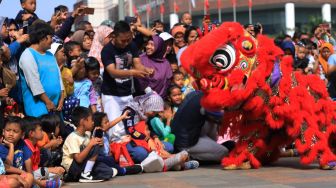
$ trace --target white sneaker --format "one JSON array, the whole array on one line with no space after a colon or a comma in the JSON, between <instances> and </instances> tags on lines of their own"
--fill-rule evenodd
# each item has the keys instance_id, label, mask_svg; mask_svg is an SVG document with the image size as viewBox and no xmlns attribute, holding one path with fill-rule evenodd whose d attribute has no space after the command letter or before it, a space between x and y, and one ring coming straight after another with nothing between
<instances>
[{"instance_id":1,"label":"white sneaker","mask_svg":"<svg viewBox=\"0 0 336 188\"><path fill-rule=\"evenodd\" d=\"M79 178L79 182L84 183L95 183L105 181L103 180L99 180L93 179L93 175L92 177L91 172L87 172L87 173L82 172L81 175L80 180Z\"/></svg>"},{"instance_id":2,"label":"white sneaker","mask_svg":"<svg viewBox=\"0 0 336 188\"><path fill-rule=\"evenodd\" d=\"M117 176L118 172L119 171L115 168L112 168L113 172L112 178L116 176Z\"/></svg>"}]
</instances>

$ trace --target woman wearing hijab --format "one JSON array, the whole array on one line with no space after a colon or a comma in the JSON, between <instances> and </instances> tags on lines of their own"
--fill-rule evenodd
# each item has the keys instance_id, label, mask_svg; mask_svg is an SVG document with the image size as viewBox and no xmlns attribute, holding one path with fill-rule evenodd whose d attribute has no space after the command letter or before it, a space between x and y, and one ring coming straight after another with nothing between
<instances>
[{"instance_id":1,"label":"woman wearing hijab","mask_svg":"<svg viewBox=\"0 0 336 188\"><path fill-rule=\"evenodd\" d=\"M109 35L112 33L113 29L107 26L103 25L102 25L98 27L94 36L94 37L90 51L88 55L89 56L95 57L99 62L100 63L100 67L102 68L104 67L101 60L101 52L103 48L110 40Z\"/></svg>"},{"instance_id":2,"label":"woman wearing hijab","mask_svg":"<svg viewBox=\"0 0 336 188\"><path fill-rule=\"evenodd\" d=\"M87 32L86 32L83 30L80 30L76 31L73 35L70 40L73 41L78 42L81 46L83 53L88 54L91 48L92 44L92 39L91 35Z\"/></svg>"},{"instance_id":3,"label":"woman wearing hijab","mask_svg":"<svg viewBox=\"0 0 336 188\"><path fill-rule=\"evenodd\" d=\"M318 59L318 63L317 74L319 74L321 79L326 81L327 84L328 66L328 60L331 55L334 54L334 50L332 44L328 43L325 43L321 45L320 50L319 56Z\"/></svg>"},{"instance_id":4,"label":"woman wearing hijab","mask_svg":"<svg viewBox=\"0 0 336 188\"><path fill-rule=\"evenodd\" d=\"M165 52L166 51L163 39L158 36L153 36L148 42L145 49L146 51L144 54L140 55L141 63L146 67L154 69L154 74L152 77L142 78L138 78L139 86L139 91L144 91L145 88L149 87L159 94L164 99L166 95L166 91L170 84L170 81L172 76L172 72L171 67L167 59L164 58Z\"/></svg>"}]
</instances>

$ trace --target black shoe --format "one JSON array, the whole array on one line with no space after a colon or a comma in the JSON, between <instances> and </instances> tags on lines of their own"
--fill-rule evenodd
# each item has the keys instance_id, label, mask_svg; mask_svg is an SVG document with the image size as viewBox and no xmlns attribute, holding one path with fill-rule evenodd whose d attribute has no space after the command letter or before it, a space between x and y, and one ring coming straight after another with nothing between
<instances>
[{"instance_id":1,"label":"black shoe","mask_svg":"<svg viewBox=\"0 0 336 188\"><path fill-rule=\"evenodd\" d=\"M143 172L143 167L140 165L136 164L136 165L125 167L126 171L126 175L138 174Z\"/></svg>"},{"instance_id":2,"label":"black shoe","mask_svg":"<svg viewBox=\"0 0 336 188\"><path fill-rule=\"evenodd\" d=\"M92 175L91 176L91 172L87 172L87 173L82 172L81 175L80 180L79 178L79 182L84 183L95 183L105 181L102 179L94 179Z\"/></svg>"}]
</instances>

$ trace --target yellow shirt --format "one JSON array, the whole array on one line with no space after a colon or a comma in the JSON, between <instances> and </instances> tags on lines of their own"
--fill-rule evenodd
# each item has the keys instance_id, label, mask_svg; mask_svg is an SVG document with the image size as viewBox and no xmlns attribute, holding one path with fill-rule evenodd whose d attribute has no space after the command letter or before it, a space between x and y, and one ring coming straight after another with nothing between
<instances>
[{"instance_id":1,"label":"yellow shirt","mask_svg":"<svg viewBox=\"0 0 336 188\"><path fill-rule=\"evenodd\" d=\"M71 78L72 81L73 79L72 71L68 68L64 67L62 67L61 72L62 79L65 91L65 97L72 95L74 91L74 82L70 83L68 80Z\"/></svg>"},{"instance_id":2,"label":"yellow shirt","mask_svg":"<svg viewBox=\"0 0 336 188\"><path fill-rule=\"evenodd\" d=\"M63 146L63 153L62 162L61 164L66 170L68 172L71 165L74 159L74 154L77 154L81 152L81 147L84 148L88 145L90 140L90 137L86 132L84 136L79 135L76 131L75 131L71 133L66 139Z\"/></svg>"}]
</instances>

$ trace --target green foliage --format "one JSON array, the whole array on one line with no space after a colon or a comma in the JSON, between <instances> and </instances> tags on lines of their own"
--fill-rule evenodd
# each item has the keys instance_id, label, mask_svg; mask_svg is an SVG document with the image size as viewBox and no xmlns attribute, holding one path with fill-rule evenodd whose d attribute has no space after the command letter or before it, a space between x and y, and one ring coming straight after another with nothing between
<instances>
[{"instance_id":1,"label":"green foliage","mask_svg":"<svg viewBox=\"0 0 336 188\"><path fill-rule=\"evenodd\" d=\"M310 16L309 19L308 23L302 26L300 29L302 32L310 33L313 27L322 23L323 23L322 17L320 16Z\"/></svg>"}]
</instances>

